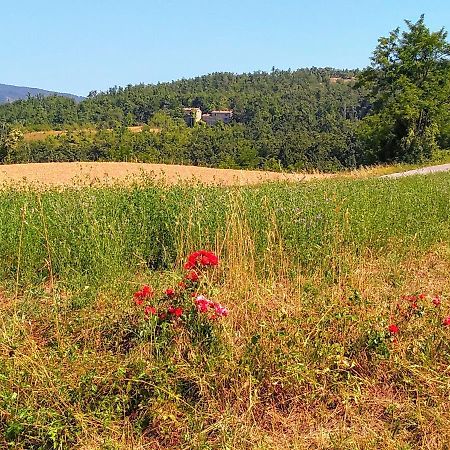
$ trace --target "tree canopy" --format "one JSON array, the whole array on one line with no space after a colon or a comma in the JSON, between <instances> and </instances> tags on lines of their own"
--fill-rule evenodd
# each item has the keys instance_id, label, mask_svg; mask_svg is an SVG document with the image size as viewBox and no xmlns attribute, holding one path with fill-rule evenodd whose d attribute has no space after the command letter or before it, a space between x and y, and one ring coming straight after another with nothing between
<instances>
[{"instance_id":1,"label":"tree canopy","mask_svg":"<svg viewBox=\"0 0 450 450\"><path fill-rule=\"evenodd\" d=\"M450 81L450 45L446 40L447 34L444 29L432 33L426 26L423 14L416 23L406 20L406 30L401 32L399 27L392 31L388 37L381 37L372 57L372 65L359 75L358 84L367 88L372 105L370 114L362 121L361 132L369 157L373 161L403 161L416 162L430 158L438 146L449 117Z\"/></svg>"}]
</instances>

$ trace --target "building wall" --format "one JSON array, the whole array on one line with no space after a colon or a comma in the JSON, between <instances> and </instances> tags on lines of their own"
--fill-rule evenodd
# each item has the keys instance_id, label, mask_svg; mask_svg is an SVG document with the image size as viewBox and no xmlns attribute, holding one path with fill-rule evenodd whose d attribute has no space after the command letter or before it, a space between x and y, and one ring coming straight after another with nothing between
<instances>
[{"instance_id":1,"label":"building wall","mask_svg":"<svg viewBox=\"0 0 450 450\"><path fill-rule=\"evenodd\" d=\"M186 122L189 126L193 126L195 123L199 122L202 118L202 112L200 108L183 108L184 114L184 118Z\"/></svg>"},{"instance_id":2,"label":"building wall","mask_svg":"<svg viewBox=\"0 0 450 450\"><path fill-rule=\"evenodd\" d=\"M229 123L231 121L232 117L233 114L231 110L227 111L213 111L209 114L203 114L201 119L209 125L214 125L219 121L221 121L225 123Z\"/></svg>"}]
</instances>

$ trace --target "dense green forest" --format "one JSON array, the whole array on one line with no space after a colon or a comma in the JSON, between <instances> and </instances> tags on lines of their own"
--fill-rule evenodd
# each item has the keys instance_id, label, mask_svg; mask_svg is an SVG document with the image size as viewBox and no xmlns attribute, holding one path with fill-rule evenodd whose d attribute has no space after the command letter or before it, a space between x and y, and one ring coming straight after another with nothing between
<instances>
[{"instance_id":1,"label":"dense green forest","mask_svg":"<svg viewBox=\"0 0 450 450\"><path fill-rule=\"evenodd\" d=\"M33 97L0 106L0 162L89 161L107 161L111 160L190 164L217 167L332 171L381 162L416 162L428 160L438 151L450 147L450 46L446 41L447 34L443 29L433 33L426 27L423 16L415 24L406 20L407 30L401 33L397 28L386 38L381 38L373 54L371 67L360 71L315 68L283 71L273 68L270 73L260 72L246 74L218 73L166 83L111 88L106 92L91 92L87 99L79 103L65 97ZM201 122L189 128L183 118L183 107L200 107L204 113L219 109L232 109L233 115L232 123L209 126ZM65 134L31 142L23 139L23 131L52 129L70 131ZM133 133L126 127L145 124L143 132Z\"/></svg>"},{"instance_id":2,"label":"dense green forest","mask_svg":"<svg viewBox=\"0 0 450 450\"><path fill-rule=\"evenodd\" d=\"M86 100L80 103L61 97L35 97L0 106L0 121L27 130L66 129L73 131L64 136L50 137L44 141L26 142L17 139L3 155L6 162L96 160L117 160L178 163L224 167L312 169L333 170L358 164L353 131L356 122L366 113L368 106L359 89L354 89L355 72L313 68L293 71L282 71L273 69L271 73L259 72L248 74L217 73L191 79L153 85L141 85L113 88L103 93L91 92ZM233 123L226 125L220 123L211 128L201 123L189 128L184 122L182 107L199 107L205 112L217 109L233 109ZM144 124L151 125L141 133L131 133L125 127ZM99 130L96 134L86 128L93 125ZM159 133L152 132L151 127L161 129Z\"/></svg>"}]
</instances>

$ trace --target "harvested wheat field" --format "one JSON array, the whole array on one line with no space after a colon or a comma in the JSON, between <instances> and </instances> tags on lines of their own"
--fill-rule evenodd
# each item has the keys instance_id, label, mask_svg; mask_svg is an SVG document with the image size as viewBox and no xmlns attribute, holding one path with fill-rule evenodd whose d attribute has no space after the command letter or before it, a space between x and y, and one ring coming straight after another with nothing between
<instances>
[{"instance_id":1,"label":"harvested wheat field","mask_svg":"<svg viewBox=\"0 0 450 450\"><path fill-rule=\"evenodd\" d=\"M322 178L328 176L323 174L291 174L274 172L209 168L192 166L157 164L117 162L65 162L61 163L38 163L3 165L0 169L0 183L5 184L18 183L37 184L51 186L101 184L110 184L118 182L125 183L130 183L140 178L149 177L172 184L179 182L198 181L204 184L237 185L256 184L266 181L304 181L316 178Z\"/></svg>"},{"instance_id":2,"label":"harvested wheat field","mask_svg":"<svg viewBox=\"0 0 450 450\"><path fill-rule=\"evenodd\" d=\"M46 131L36 131L28 132L24 133L23 137L26 142L37 141L41 141L53 136L53 137L65 135L69 132L66 130L48 130ZM127 128L129 132L135 133L139 133L144 130L144 126L131 126ZM95 133L98 131L94 128L86 128L75 131L77 133L81 132L84 133ZM148 126L147 130L156 133L160 132L160 128L149 128ZM112 131L112 129L108 129L108 131Z\"/></svg>"}]
</instances>

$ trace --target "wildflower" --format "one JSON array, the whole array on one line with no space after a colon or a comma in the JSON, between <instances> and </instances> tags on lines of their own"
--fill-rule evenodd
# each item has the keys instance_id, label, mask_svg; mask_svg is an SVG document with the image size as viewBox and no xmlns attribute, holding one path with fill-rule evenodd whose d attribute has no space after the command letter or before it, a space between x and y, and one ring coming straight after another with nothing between
<instances>
[{"instance_id":1,"label":"wildflower","mask_svg":"<svg viewBox=\"0 0 450 450\"><path fill-rule=\"evenodd\" d=\"M198 295L194 301L197 307L197 310L202 313L204 313L208 311L211 301L206 298L206 297L202 295Z\"/></svg>"},{"instance_id":2,"label":"wildflower","mask_svg":"<svg viewBox=\"0 0 450 450\"><path fill-rule=\"evenodd\" d=\"M218 259L217 255L213 252L208 251L204 250L200 250L195 252L194 252L188 256L188 259L184 266L185 269L192 269L198 266L214 266L218 265Z\"/></svg>"},{"instance_id":3,"label":"wildflower","mask_svg":"<svg viewBox=\"0 0 450 450\"><path fill-rule=\"evenodd\" d=\"M422 293L419 295L419 299L420 299L422 300L426 298L426 295Z\"/></svg>"},{"instance_id":4,"label":"wildflower","mask_svg":"<svg viewBox=\"0 0 450 450\"><path fill-rule=\"evenodd\" d=\"M197 272L194 270L190 270L185 277L185 279L186 279L193 282L197 282L199 280L199 276Z\"/></svg>"},{"instance_id":5,"label":"wildflower","mask_svg":"<svg viewBox=\"0 0 450 450\"><path fill-rule=\"evenodd\" d=\"M392 324L390 325L389 325L388 329L391 334L397 334L399 331L399 329L397 325L393 324Z\"/></svg>"},{"instance_id":6,"label":"wildflower","mask_svg":"<svg viewBox=\"0 0 450 450\"><path fill-rule=\"evenodd\" d=\"M200 313L207 313L209 310L212 314L210 316L211 319L217 319L221 317L225 317L228 316L228 309L218 303L212 301L208 299L203 295L200 294L195 298L194 302L197 308Z\"/></svg>"},{"instance_id":7,"label":"wildflower","mask_svg":"<svg viewBox=\"0 0 450 450\"><path fill-rule=\"evenodd\" d=\"M178 286L182 289L186 289L186 283L185 283L182 281L181 280L178 284Z\"/></svg>"},{"instance_id":8,"label":"wildflower","mask_svg":"<svg viewBox=\"0 0 450 450\"><path fill-rule=\"evenodd\" d=\"M446 317L443 321L443 325L446 326L450 326L450 316Z\"/></svg>"},{"instance_id":9,"label":"wildflower","mask_svg":"<svg viewBox=\"0 0 450 450\"><path fill-rule=\"evenodd\" d=\"M147 285L144 285L141 290L142 295L145 297L149 297L153 296L154 293L151 287Z\"/></svg>"},{"instance_id":10,"label":"wildflower","mask_svg":"<svg viewBox=\"0 0 450 450\"><path fill-rule=\"evenodd\" d=\"M215 312L218 317L227 317L229 312L228 313L228 309L219 304L216 304L215 307Z\"/></svg>"},{"instance_id":11,"label":"wildflower","mask_svg":"<svg viewBox=\"0 0 450 450\"><path fill-rule=\"evenodd\" d=\"M158 316L159 319L161 320L165 320L167 316L167 314L165 313L160 313Z\"/></svg>"},{"instance_id":12,"label":"wildflower","mask_svg":"<svg viewBox=\"0 0 450 450\"><path fill-rule=\"evenodd\" d=\"M155 307L151 306L146 306L144 310L145 315L147 316L152 315L156 315L157 312Z\"/></svg>"},{"instance_id":13,"label":"wildflower","mask_svg":"<svg viewBox=\"0 0 450 450\"><path fill-rule=\"evenodd\" d=\"M144 285L139 291L135 292L133 296L135 301L136 305L141 306L144 302L145 299L152 297L154 293L151 287L147 285Z\"/></svg>"},{"instance_id":14,"label":"wildflower","mask_svg":"<svg viewBox=\"0 0 450 450\"><path fill-rule=\"evenodd\" d=\"M441 303L441 299L439 295L435 296L432 300L432 302L436 307L440 305Z\"/></svg>"},{"instance_id":15,"label":"wildflower","mask_svg":"<svg viewBox=\"0 0 450 450\"><path fill-rule=\"evenodd\" d=\"M169 297L173 297L175 295L175 291L173 289L169 288L165 290L165 294Z\"/></svg>"},{"instance_id":16,"label":"wildflower","mask_svg":"<svg viewBox=\"0 0 450 450\"><path fill-rule=\"evenodd\" d=\"M183 312L183 309L180 307L174 307L172 306L168 308L168 313L175 316L177 318L181 316Z\"/></svg>"}]
</instances>

